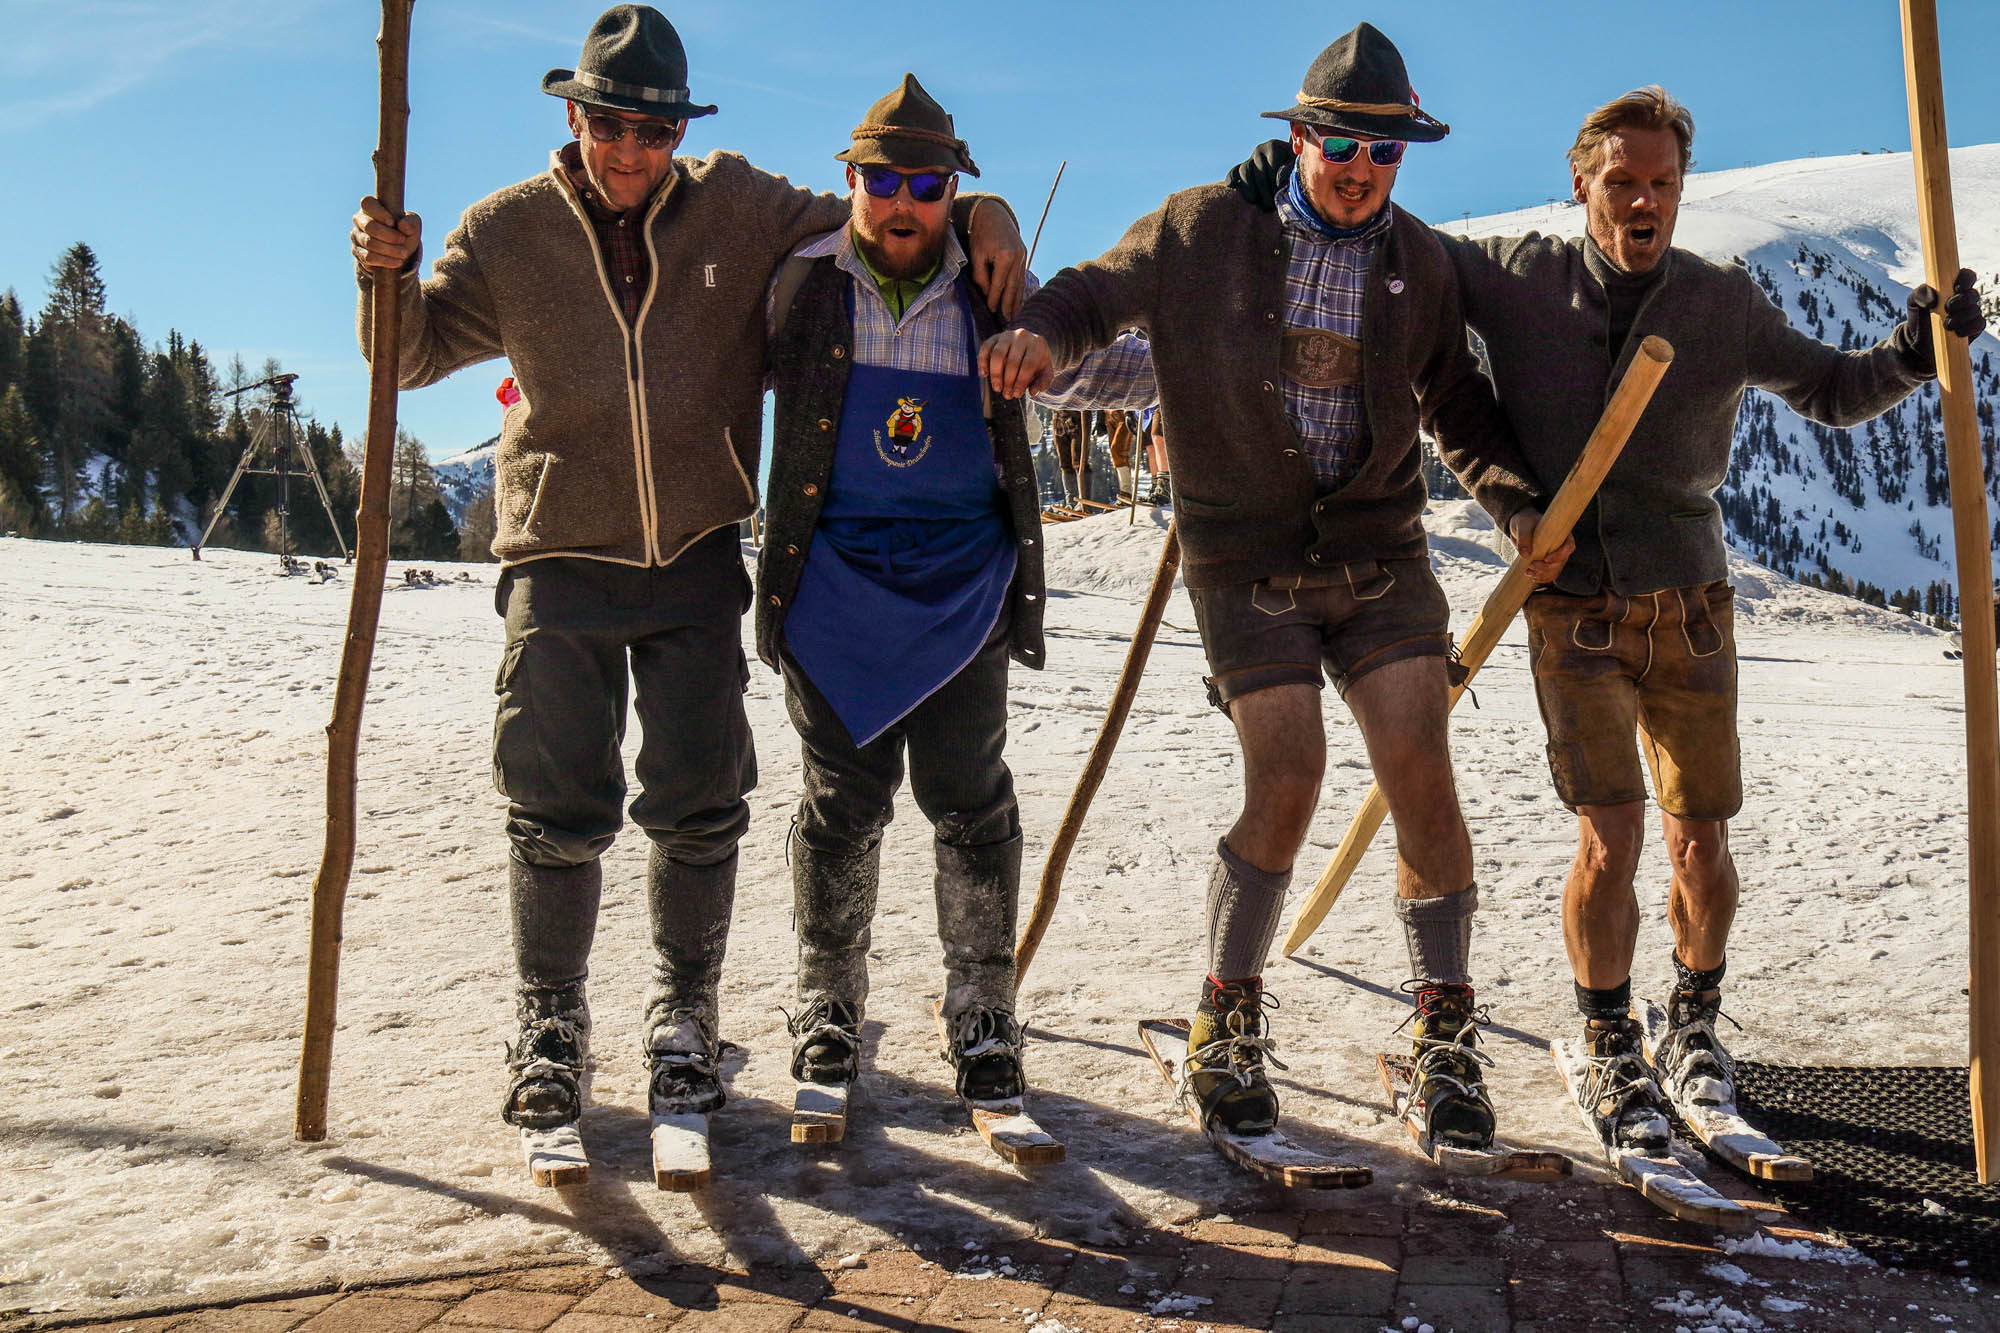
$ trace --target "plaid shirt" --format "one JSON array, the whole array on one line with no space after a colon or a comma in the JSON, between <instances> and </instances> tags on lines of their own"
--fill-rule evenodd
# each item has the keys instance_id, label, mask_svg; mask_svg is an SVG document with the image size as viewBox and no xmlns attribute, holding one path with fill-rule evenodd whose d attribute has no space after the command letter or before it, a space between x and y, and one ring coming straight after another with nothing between
<instances>
[{"instance_id":1,"label":"plaid shirt","mask_svg":"<svg viewBox=\"0 0 2000 1333\"><path fill-rule=\"evenodd\" d=\"M650 278L649 258L640 233L647 205L623 214L605 204L583 170L574 142L561 150L564 167L592 224L609 279L618 296L628 325L636 319Z\"/></svg>"},{"instance_id":2,"label":"plaid shirt","mask_svg":"<svg viewBox=\"0 0 2000 1333\"><path fill-rule=\"evenodd\" d=\"M1324 329L1360 341L1365 281L1379 246L1391 224L1391 209L1386 205L1359 235L1338 240L1324 237L1303 222L1286 193L1279 194L1277 209L1288 249L1284 317L1286 329ZM1285 377L1282 386L1286 413L1303 442L1322 490L1332 490L1352 479L1367 456L1370 442L1361 385L1312 388Z\"/></svg>"},{"instance_id":3,"label":"plaid shirt","mask_svg":"<svg viewBox=\"0 0 2000 1333\"><path fill-rule=\"evenodd\" d=\"M962 376L972 374L976 364L968 354L968 320L954 284L969 261L954 232L947 229L944 253L930 283L908 303L900 320L893 315L875 280L855 248L850 228L844 227L801 246L793 255L804 258L834 257L836 266L854 278L853 363L915 372ZM1034 399L1046 406L1140 409L1154 405L1158 396L1148 342L1134 334L1127 334L1059 376ZM1040 285L1031 273L1026 280L1030 293ZM773 330L779 312L766 309Z\"/></svg>"}]
</instances>

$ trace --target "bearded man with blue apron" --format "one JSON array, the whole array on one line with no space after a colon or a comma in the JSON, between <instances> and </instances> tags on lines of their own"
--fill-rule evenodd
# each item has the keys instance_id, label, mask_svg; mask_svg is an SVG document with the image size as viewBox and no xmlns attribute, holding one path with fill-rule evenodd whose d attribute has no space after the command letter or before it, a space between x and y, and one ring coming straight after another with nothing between
<instances>
[{"instance_id":1,"label":"bearded man with blue apron","mask_svg":"<svg viewBox=\"0 0 2000 1333\"><path fill-rule=\"evenodd\" d=\"M1039 499L1021 403L984 400L976 350L1002 323L970 294L965 255L947 222L958 173L979 174L949 115L909 76L872 108L843 154L853 198L852 224L801 246L775 276L770 297L774 448L756 600L758 654L784 676L789 714L802 740L805 789L790 846L799 937L799 1012L792 1016L795 1078L844 1085L855 1078L883 832L907 757L915 800L934 826L938 928L948 975L942 1009L959 1095L984 1102L1021 1096L1021 1032L1014 1015L1014 936L1023 839L1004 751L1008 657L1039 670L1044 658ZM1055 386L1043 401L1071 402L1116 360L1123 399L1099 405L1143 407L1155 397L1145 342L1129 338Z\"/></svg>"}]
</instances>

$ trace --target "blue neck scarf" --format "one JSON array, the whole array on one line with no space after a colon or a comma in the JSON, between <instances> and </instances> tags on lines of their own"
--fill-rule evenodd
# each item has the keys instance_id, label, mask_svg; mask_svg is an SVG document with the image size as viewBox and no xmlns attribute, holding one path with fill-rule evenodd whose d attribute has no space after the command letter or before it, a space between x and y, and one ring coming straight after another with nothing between
<instances>
[{"instance_id":1,"label":"blue neck scarf","mask_svg":"<svg viewBox=\"0 0 2000 1333\"><path fill-rule=\"evenodd\" d=\"M1336 241L1353 239L1380 225L1387 214L1388 204L1386 199L1382 210L1358 226L1349 228L1337 227L1327 222L1316 210L1302 184L1302 172L1295 167L1290 175L1286 198L1288 203L1302 224L1319 236Z\"/></svg>"}]
</instances>

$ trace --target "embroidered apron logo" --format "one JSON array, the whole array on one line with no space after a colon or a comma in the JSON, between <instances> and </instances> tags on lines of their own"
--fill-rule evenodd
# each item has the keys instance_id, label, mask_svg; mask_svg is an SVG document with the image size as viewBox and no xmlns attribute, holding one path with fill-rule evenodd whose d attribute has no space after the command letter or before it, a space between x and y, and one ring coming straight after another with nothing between
<instances>
[{"instance_id":1,"label":"embroidered apron logo","mask_svg":"<svg viewBox=\"0 0 2000 1333\"><path fill-rule=\"evenodd\" d=\"M887 434L875 433L875 448L883 462L892 467L909 467L919 463L929 451L935 437L924 438L922 411L928 399L899 397L896 408L887 419Z\"/></svg>"}]
</instances>

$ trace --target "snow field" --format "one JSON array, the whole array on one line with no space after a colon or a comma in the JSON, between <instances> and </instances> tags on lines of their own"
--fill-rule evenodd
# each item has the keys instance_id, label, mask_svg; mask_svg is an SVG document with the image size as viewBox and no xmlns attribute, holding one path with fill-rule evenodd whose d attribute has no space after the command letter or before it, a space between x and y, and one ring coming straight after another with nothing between
<instances>
[{"instance_id":1,"label":"snow field","mask_svg":"<svg viewBox=\"0 0 2000 1333\"><path fill-rule=\"evenodd\" d=\"M630 830L610 852L592 977L599 1073L589 1186L562 1194L533 1187L498 1116L512 1008L500 815L487 750L500 635L488 566L434 566L474 581L406 588L392 566L364 728L357 871L349 892L328 1141L290 1140L311 881L320 856L324 740L352 571L325 587L274 577L269 555L0 541L0 833L12 854L0 869L0 1052L15 1093L0 1105L0 1307L89 1308L124 1299L203 1296L555 1249L617 1262L832 1257L891 1241L986 1250L1024 1231L1109 1241L1138 1226L1271 1203L1192 1134L1135 1039L1134 1019L1188 1009L1198 978L1207 861L1240 802L1232 731L1204 701L1191 609L1176 594L1123 740L1069 864L1062 903L1022 995L1039 1118L1070 1145L1070 1161L1033 1183L998 1163L959 1118L929 1013L941 977L929 887L930 830L905 799L886 840L865 1072L845 1146L801 1151L787 1141L791 898L781 839L798 792L797 752L775 676L755 664L748 702L761 753L724 995L724 1034L744 1047L716 1133L717 1186L692 1198L659 1193L648 1175L638 1023L646 963L642 838ZM1733 837L1747 892L1732 951L1728 1005L1745 1026L1736 1048L1752 1058L1877 1064L1963 1061L1964 901L1961 667L1942 658L1943 635L1737 563L1747 805ZM1549 789L1518 625L1456 719L1455 754L1483 892L1474 963L1495 1017L1493 1088L1507 1137L1585 1157L1587 1146L1544 1047L1574 1023L1558 910L1573 826ZM1372 1054L1395 1043L1406 957L1389 905L1393 865L1386 832L1301 958L1270 963L1288 1133L1377 1168L1374 1187L1310 1206L1348 1208L1433 1184L1377 1090ZM1010 754L1029 838L1025 899L1097 728L1159 550L1160 527L1144 514L1048 527L1050 669L1014 672ZM1502 570L1484 515L1461 503L1433 509L1435 561L1462 631ZM1285 919L1324 863L1370 779L1356 731L1330 690L1327 788ZM1665 868L1655 844L1645 874L1637 989L1656 993L1671 975L1663 910Z\"/></svg>"}]
</instances>

